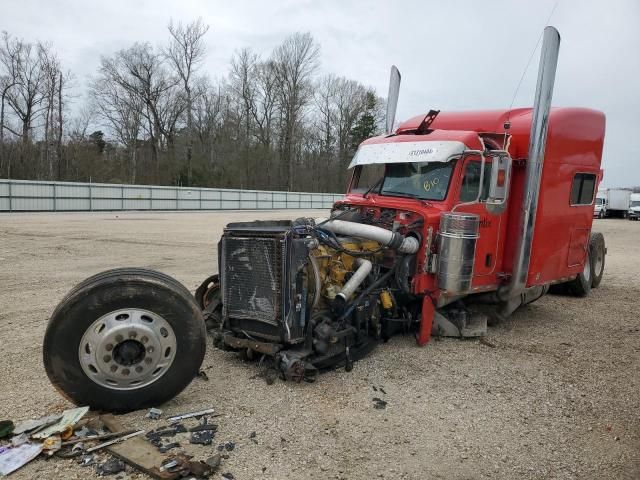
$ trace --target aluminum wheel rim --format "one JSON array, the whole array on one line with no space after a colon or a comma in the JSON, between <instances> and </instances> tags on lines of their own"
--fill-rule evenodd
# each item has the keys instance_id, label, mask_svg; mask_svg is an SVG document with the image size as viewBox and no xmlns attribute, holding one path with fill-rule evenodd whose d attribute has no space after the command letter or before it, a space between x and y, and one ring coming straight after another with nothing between
<instances>
[{"instance_id":1,"label":"aluminum wheel rim","mask_svg":"<svg viewBox=\"0 0 640 480\"><path fill-rule=\"evenodd\" d=\"M589 254L588 253L585 263L583 273L584 277L589 281L591 280L591 259Z\"/></svg>"},{"instance_id":2,"label":"aluminum wheel rim","mask_svg":"<svg viewBox=\"0 0 640 480\"><path fill-rule=\"evenodd\" d=\"M603 261L604 256L602 250L603 249L598 248L596 252L594 263L594 271L595 275L599 276L603 268Z\"/></svg>"},{"instance_id":3,"label":"aluminum wheel rim","mask_svg":"<svg viewBox=\"0 0 640 480\"><path fill-rule=\"evenodd\" d=\"M78 352L80 364L85 374L98 385L106 388L118 390L130 390L142 388L156 381L169 370L175 358L177 347L175 334L170 324L162 317L152 312L141 309L122 309L108 313L92 323L82 337Z\"/></svg>"}]
</instances>

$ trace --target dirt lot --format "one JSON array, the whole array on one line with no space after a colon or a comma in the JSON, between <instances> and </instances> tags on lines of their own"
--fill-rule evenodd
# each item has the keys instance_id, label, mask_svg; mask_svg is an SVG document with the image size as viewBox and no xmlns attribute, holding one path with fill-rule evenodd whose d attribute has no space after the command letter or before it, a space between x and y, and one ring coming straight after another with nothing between
<instances>
[{"instance_id":1,"label":"dirt lot","mask_svg":"<svg viewBox=\"0 0 640 480\"><path fill-rule=\"evenodd\" d=\"M265 383L256 364L243 362L236 355L209 349L203 365L211 381L196 380L178 398L162 406L167 415L213 406L222 415L214 447L186 447L199 458L206 459L220 442L237 442L219 473L232 472L236 479L333 478L359 479L382 478L441 479L512 478L640 479L640 261L640 222L597 220L594 229L604 232L609 252L603 284L586 299L550 295L516 313L508 322L489 330L495 349L474 341L442 340L419 349L410 337L396 337L356 365L352 372L337 371L323 375L316 384ZM216 268L216 243L225 222L261 218L289 218L317 212L281 212L46 214L0 216L0 336L2 348L0 419L20 420L69 407L48 382L41 360L41 344L47 320L58 301L76 283L96 272L116 266L141 266L161 270L176 277L192 290ZM79 467L73 460L35 460L10 478L89 478L95 475L92 467ZM123 422L132 427L154 428L141 411L125 415ZM388 401L386 410L373 409L373 396ZM130 471L129 478L147 478ZM255 430L257 444L248 437Z\"/></svg>"}]
</instances>

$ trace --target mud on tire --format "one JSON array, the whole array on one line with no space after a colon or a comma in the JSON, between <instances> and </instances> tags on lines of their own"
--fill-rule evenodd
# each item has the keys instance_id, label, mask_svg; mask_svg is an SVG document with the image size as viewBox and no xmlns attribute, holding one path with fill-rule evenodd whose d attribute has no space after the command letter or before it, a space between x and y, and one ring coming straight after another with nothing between
<instances>
[{"instance_id":1,"label":"mud on tire","mask_svg":"<svg viewBox=\"0 0 640 480\"><path fill-rule=\"evenodd\" d=\"M89 278L78 285L64 298L54 311L46 330L43 347L43 360L48 377L56 388L75 404L111 411L126 411L158 405L176 396L190 383L197 373L204 357L206 346L206 333L201 311L194 298L186 288L174 279L164 274L147 269L126 268L106 271Z\"/></svg>"}]
</instances>

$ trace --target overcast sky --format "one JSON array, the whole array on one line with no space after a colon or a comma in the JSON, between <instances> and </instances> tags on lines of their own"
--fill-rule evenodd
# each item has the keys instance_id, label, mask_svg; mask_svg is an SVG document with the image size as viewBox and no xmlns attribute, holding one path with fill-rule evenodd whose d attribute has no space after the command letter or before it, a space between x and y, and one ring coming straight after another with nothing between
<instances>
[{"instance_id":1,"label":"overcast sky","mask_svg":"<svg viewBox=\"0 0 640 480\"><path fill-rule=\"evenodd\" d=\"M225 77L233 51L248 46L265 56L290 33L308 30L321 45L322 70L352 78L376 88L380 96L386 96L390 64L397 64L403 77L397 118L401 120L430 110L505 108L510 105L515 88L556 0L514 1L441 1L269 0L109 0L101 3L72 0L3 0L0 12L0 29L24 39L50 41L66 67L73 71L81 88L98 68L100 55L108 55L137 41L166 42L169 19L188 21L201 17L211 27L207 37L208 57L204 67L212 77ZM553 104L557 106L581 106L603 110L608 118L603 162L605 186L640 186L640 7L639 0L560 0L549 23L558 28L562 38ZM539 52L536 52L513 106L530 106L533 98Z\"/></svg>"}]
</instances>

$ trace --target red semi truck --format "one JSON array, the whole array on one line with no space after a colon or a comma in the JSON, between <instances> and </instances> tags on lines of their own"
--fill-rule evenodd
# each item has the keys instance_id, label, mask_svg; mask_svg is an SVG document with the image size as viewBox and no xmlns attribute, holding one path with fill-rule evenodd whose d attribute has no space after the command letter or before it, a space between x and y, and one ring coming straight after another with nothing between
<instances>
[{"instance_id":1,"label":"red semi truck","mask_svg":"<svg viewBox=\"0 0 640 480\"><path fill-rule=\"evenodd\" d=\"M127 410L159 403L179 393L197 373L205 350L206 324L219 348L242 352L249 358L266 358L285 379L311 380L319 370L343 364L350 370L353 361L396 332L414 332L419 345L427 343L432 335L471 337L484 335L488 321L504 318L523 305L539 299L551 288L584 297L602 280L606 249L602 235L591 231L606 121L602 112L581 108L550 108L560 37L554 28L546 27L533 108L468 112L429 112L406 121L393 129L400 79L397 69L392 69L386 134L363 142L351 163L351 179L346 197L335 204L329 218L229 223L218 245L218 273L207 279L193 297L182 285L164 274L140 269L122 269L101 273L83 282L65 297L53 314L44 340L44 362L51 381L74 402L108 410Z\"/></svg>"}]
</instances>

